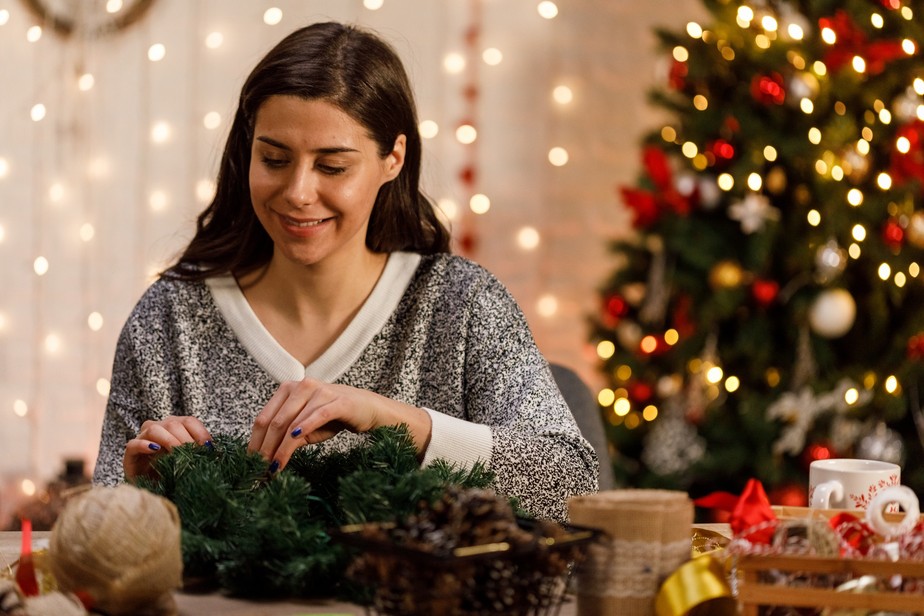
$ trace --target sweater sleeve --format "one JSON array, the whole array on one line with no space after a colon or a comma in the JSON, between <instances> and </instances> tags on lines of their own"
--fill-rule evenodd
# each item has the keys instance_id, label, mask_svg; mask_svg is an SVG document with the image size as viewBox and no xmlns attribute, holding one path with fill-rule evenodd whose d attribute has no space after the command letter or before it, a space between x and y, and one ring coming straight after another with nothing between
<instances>
[{"instance_id":1,"label":"sweater sleeve","mask_svg":"<svg viewBox=\"0 0 924 616\"><path fill-rule=\"evenodd\" d=\"M137 435L143 420L140 413L133 409L137 406L130 402L136 398L141 385L138 380L138 358L134 351L134 346L130 333L130 325L126 324L117 343L109 396L103 422L99 451L94 471L93 480L95 484L111 486L119 484L124 480L123 457L126 443Z\"/></svg>"},{"instance_id":2,"label":"sweater sleeve","mask_svg":"<svg viewBox=\"0 0 924 616\"><path fill-rule=\"evenodd\" d=\"M561 520L567 520L567 501L571 496L598 491L598 461L593 448L581 435L573 416L552 376L548 363L537 347L520 308L504 286L494 276L488 276L483 288L472 294L471 312L465 340L465 396L466 414L473 421L490 427L492 435L490 466L496 474L496 487L500 492L517 498L521 507L531 515Z\"/></svg>"}]
</instances>

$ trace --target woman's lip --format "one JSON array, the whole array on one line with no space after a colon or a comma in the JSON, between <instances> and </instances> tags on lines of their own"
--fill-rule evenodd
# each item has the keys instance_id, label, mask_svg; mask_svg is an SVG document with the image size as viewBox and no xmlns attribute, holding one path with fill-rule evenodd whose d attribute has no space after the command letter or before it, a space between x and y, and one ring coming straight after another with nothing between
<instances>
[{"instance_id":1,"label":"woman's lip","mask_svg":"<svg viewBox=\"0 0 924 616\"><path fill-rule=\"evenodd\" d=\"M299 219L283 215L280 216L283 222L288 226L303 229L314 227L326 221L330 220L330 218Z\"/></svg>"}]
</instances>

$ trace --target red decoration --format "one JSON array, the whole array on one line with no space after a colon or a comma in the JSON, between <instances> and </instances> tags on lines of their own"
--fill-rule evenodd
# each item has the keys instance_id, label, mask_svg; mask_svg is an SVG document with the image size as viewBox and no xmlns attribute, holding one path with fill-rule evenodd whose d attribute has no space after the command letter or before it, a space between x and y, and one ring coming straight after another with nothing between
<instances>
[{"instance_id":1,"label":"red decoration","mask_svg":"<svg viewBox=\"0 0 924 616\"><path fill-rule=\"evenodd\" d=\"M477 174L473 165L467 165L461 169L459 173L459 179L465 186L470 187L474 186L476 179Z\"/></svg>"},{"instance_id":2,"label":"red decoration","mask_svg":"<svg viewBox=\"0 0 924 616\"><path fill-rule=\"evenodd\" d=\"M779 285L775 280L763 279L757 278L752 284L751 291L752 295L759 305L766 308L776 300L779 292Z\"/></svg>"},{"instance_id":3,"label":"red decoration","mask_svg":"<svg viewBox=\"0 0 924 616\"><path fill-rule=\"evenodd\" d=\"M843 540L846 545L865 556L872 545L876 534L870 527L850 513L840 513L829 519L828 524ZM846 549L841 547L841 552L842 556L846 556Z\"/></svg>"},{"instance_id":4,"label":"red decoration","mask_svg":"<svg viewBox=\"0 0 924 616\"><path fill-rule=\"evenodd\" d=\"M26 596L37 596L39 592L32 551L32 526L31 519L21 519L21 554L15 576L15 580L23 594Z\"/></svg>"},{"instance_id":5,"label":"red decoration","mask_svg":"<svg viewBox=\"0 0 924 616\"><path fill-rule=\"evenodd\" d=\"M740 122L733 116L727 116L723 121L723 132L727 134L729 133L732 134L737 133L740 129Z\"/></svg>"},{"instance_id":6,"label":"red decoration","mask_svg":"<svg viewBox=\"0 0 924 616\"><path fill-rule=\"evenodd\" d=\"M735 154L735 150L731 143L723 139L718 139L707 145L707 149L715 155L717 159L731 160Z\"/></svg>"},{"instance_id":7,"label":"red decoration","mask_svg":"<svg viewBox=\"0 0 924 616\"><path fill-rule=\"evenodd\" d=\"M706 145L706 153L710 163L715 167L717 171L721 170L727 167L729 162L735 157L735 148L729 141L720 138L711 142Z\"/></svg>"},{"instance_id":8,"label":"red decoration","mask_svg":"<svg viewBox=\"0 0 924 616\"><path fill-rule=\"evenodd\" d=\"M649 402L653 394L653 389L651 385L643 381L637 381L627 385L627 390L631 399L640 403L644 403Z\"/></svg>"},{"instance_id":9,"label":"red decoration","mask_svg":"<svg viewBox=\"0 0 924 616\"><path fill-rule=\"evenodd\" d=\"M807 469L813 461L818 460L829 459L835 457L835 453L829 445L822 443L813 443L807 447L803 452L802 459L804 465Z\"/></svg>"},{"instance_id":10,"label":"red decoration","mask_svg":"<svg viewBox=\"0 0 924 616\"><path fill-rule=\"evenodd\" d=\"M730 511L729 524L735 536L745 536L750 542L769 544L772 538L774 529L773 524L777 519L772 510L770 501L760 481L753 479L749 479L741 495L737 497L727 492L715 492L709 495L694 500L695 506Z\"/></svg>"},{"instance_id":11,"label":"red decoration","mask_svg":"<svg viewBox=\"0 0 924 616\"><path fill-rule=\"evenodd\" d=\"M901 8L901 0L881 0L881 3L884 8L891 10L897 10Z\"/></svg>"},{"instance_id":12,"label":"red decoration","mask_svg":"<svg viewBox=\"0 0 924 616\"><path fill-rule=\"evenodd\" d=\"M678 61L675 59L672 64L668 76L668 86L677 91L683 90L686 85L686 78L688 74L688 67L686 63Z\"/></svg>"},{"instance_id":13,"label":"red decoration","mask_svg":"<svg viewBox=\"0 0 924 616\"><path fill-rule=\"evenodd\" d=\"M605 307L607 315L617 320L623 317L627 314L629 309L628 302L621 295L613 293L606 298Z\"/></svg>"},{"instance_id":14,"label":"red decoration","mask_svg":"<svg viewBox=\"0 0 924 616\"><path fill-rule=\"evenodd\" d=\"M841 68L851 63L854 57L858 56L864 59L866 64L866 72L871 75L876 75L884 71L888 62L906 55L902 48L901 42L897 40L868 42L863 31L855 25L846 11L838 9L833 16L819 19L820 28L830 28L835 34L837 39L823 59L824 63L832 73L838 72Z\"/></svg>"},{"instance_id":15,"label":"red decoration","mask_svg":"<svg viewBox=\"0 0 924 616\"><path fill-rule=\"evenodd\" d=\"M768 75L758 75L753 78L751 84L751 96L758 102L764 104L772 104L781 105L784 103L786 94L784 86L783 78L779 73L773 72Z\"/></svg>"},{"instance_id":16,"label":"red decoration","mask_svg":"<svg viewBox=\"0 0 924 616\"><path fill-rule=\"evenodd\" d=\"M768 495L770 502L776 505L787 507L804 507L808 505L807 492L803 485L787 484L776 488L770 491Z\"/></svg>"},{"instance_id":17,"label":"red decoration","mask_svg":"<svg viewBox=\"0 0 924 616\"><path fill-rule=\"evenodd\" d=\"M907 350L906 352L909 359L914 360L919 360L924 359L924 332L919 332L909 338L907 345Z\"/></svg>"},{"instance_id":18,"label":"red decoration","mask_svg":"<svg viewBox=\"0 0 924 616\"><path fill-rule=\"evenodd\" d=\"M894 219L886 222L883 228L882 234L883 240L887 246L893 249L897 249L901 247L904 239L904 230Z\"/></svg>"},{"instance_id":19,"label":"red decoration","mask_svg":"<svg viewBox=\"0 0 924 616\"><path fill-rule=\"evenodd\" d=\"M481 33L481 29L479 25L473 24L468 27L465 34L465 40L468 45L473 47L477 45Z\"/></svg>"},{"instance_id":20,"label":"red decoration","mask_svg":"<svg viewBox=\"0 0 924 616\"><path fill-rule=\"evenodd\" d=\"M896 149L892 150L889 170L894 182L898 184L904 183L910 180L924 181L924 122L917 120L898 128L895 141L903 137L909 141L909 150L905 154Z\"/></svg>"},{"instance_id":21,"label":"red decoration","mask_svg":"<svg viewBox=\"0 0 924 616\"><path fill-rule=\"evenodd\" d=\"M473 253L477 247L478 240L475 234L470 231L466 231L460 235L458 241L462 254L464 255Z\"/></svg>"},{"instance_id":22,"label":"red decoration","mask_svg":"<svg viewBox=\"0 0 924 616\"><path fill-rule=\"evenodd\" d=\"M685 295L679 295L674 305L673 316L673 324L681 339L682 338L688 337L694 333L695 329L695 323L690 315L692 307L692 301L690 297Z\"/></svg>"},{"instance_id":23,"label":"red decoration","mask_svg":"<svg viewBox=\"0 0 924 616\"><path fill-rule=\"evenodd\" d=\"M647 228L656 222L664 211L670 211L682 215L687 215L692 207L691 200L680 193L675 186L667 155L660 149L649 145L643 151L643 164L646 174L654 187L653 191L624 187L620 188L623 201L634 213L633 225L637 228Z\"/></svg>"}]
</instances>

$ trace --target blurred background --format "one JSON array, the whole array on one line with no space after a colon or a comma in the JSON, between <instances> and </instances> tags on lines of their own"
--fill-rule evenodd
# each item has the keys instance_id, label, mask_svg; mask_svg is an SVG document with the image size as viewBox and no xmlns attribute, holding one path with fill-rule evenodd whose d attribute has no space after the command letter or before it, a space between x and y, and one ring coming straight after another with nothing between
<instances>
[{"instance_id":1,"label":"blurred background","mask_svg":"<svg viewBox=\"0 0 924 616\"><path fill-rule=\"evenodd\" d=\"M653 0L645 3L593 0L119 0L0 0L0 299L0 515L7 516L25 499L48 498L46 488L77 481L93 468L115 342L125 318L145 288L191 236L194 219L210 198L217 163L241 82L260 56L287 33L305 24L330 19L358 23L375 29L396 47L406 64L416 91L425 149L424 187L451 223L458 251L485 265L508 286L525 311L539 345L550 360L573 367L595 390L600 383L596 345L589 337L588 316L599 309L598 287L615 265L607 245L631 231L631 218L617 198L616 187L637 174L639 137L664 114L646 103L646 90L666 77L672 59L655 51L654 25L680 27L704 10L696 0Z\"/></svg>"}]
</instances>

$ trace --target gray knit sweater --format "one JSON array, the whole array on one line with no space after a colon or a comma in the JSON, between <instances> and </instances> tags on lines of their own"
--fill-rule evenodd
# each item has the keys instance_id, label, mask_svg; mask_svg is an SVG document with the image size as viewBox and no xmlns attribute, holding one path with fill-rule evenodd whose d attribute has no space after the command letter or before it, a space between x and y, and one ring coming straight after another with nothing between
<instances>
[{"instance_id":1,"label":"gray knit sweater","mask_svg":"<svg viewBox=\"0 0 924 616\"><path fill-rule=\"evenodd\" d=\"M160 419L172 414L197 416L211 433L249 437L254 418L283 381L311 377L363 388L428 410L434 422L424 465L438 457L465 466L480 458L496 473L496 490L519 499L522 508L535 516L566 520L568 497L597 490L597 459L591 446L583 439L515 300L496 278L475 263L457 256L393 253L368 301L341 337L312 366L302 367L274 341L256 319L231 277L194 283L161 278L148 289L131 314L119 336L94 482L112 485L123 480L122 459L125 443L136 435L145 419ZM344 448L363 436L344 432L319 446Z\"/></svg>"}]
</instances>

